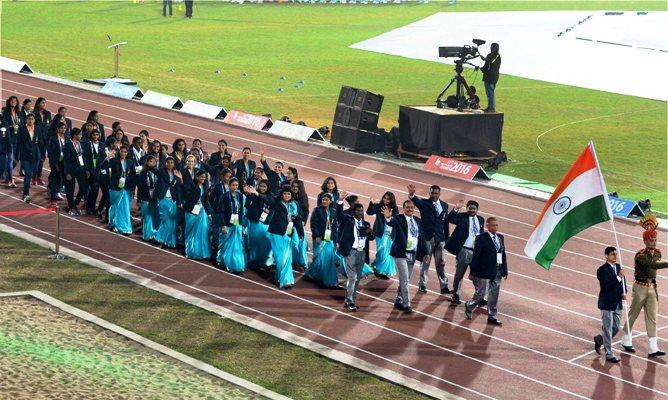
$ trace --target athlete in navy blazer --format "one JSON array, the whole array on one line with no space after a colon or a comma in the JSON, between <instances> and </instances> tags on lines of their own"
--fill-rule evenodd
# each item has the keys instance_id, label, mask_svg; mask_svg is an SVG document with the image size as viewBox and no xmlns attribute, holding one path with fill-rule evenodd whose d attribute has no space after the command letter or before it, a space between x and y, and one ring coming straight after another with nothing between
<instances>
[{"instance_id":1,"label":"athlete in navy blazer","mask_svg":"<svg viewBox=\"0 0 668 400\"><path fill-rule=\"evenodd\" d=\"M277 235L283 236L286 232L289 221L288 220L287 209L281 204L282 200L280 193L278 196L269 195L264 197L265 202L269 205L272 211L272 216L269 225L268 232ZM304 232L302 220L298 213L292 216L293 227L296 229L297 233L300 238L304 238Z\"/></svg>"},{"instance_id":2,"label":"athlete in navy blazer","mask_svg":"<svg viewBox=\"0 0 668 400\"><path fill-rule=\"evenodd\" d=\"M608 362L617 363L620 361L614 355L612 348L612 340L619 330L621 322L621 311L623 306L622 301L625 299L624 282L624 272L621 266L617 261L617 248L608 246L605 250L606 263L599 267L597 271L597 278L599 282L600 288L598 299L598 307L601 311L602 323L602 334L594 336L594 349L600 355L600 347L604 345L606 360Z\"/></svg>"},{"instance_id":3,"label":"athlete in navy blazer","mask_svg":"<svg viewBox=\"0 0 668 400\"><path fill-rule=\"evenodd\" d=\"M348 213L344 213L342 202L337 202L336 211L336 215L339 226L338 227L340 237L339 238L339 244L338 251L341 256L346 257L350 254L355 241L353 229L355 229L355 218ZM365 231L366 241L365 248L368 248L369 240L373 240L375 236L371 227L370 223L366 221L362 221L362 225L361 230ZM351 208L356 206L354 204Z\"/></svg>"}]
</instances>

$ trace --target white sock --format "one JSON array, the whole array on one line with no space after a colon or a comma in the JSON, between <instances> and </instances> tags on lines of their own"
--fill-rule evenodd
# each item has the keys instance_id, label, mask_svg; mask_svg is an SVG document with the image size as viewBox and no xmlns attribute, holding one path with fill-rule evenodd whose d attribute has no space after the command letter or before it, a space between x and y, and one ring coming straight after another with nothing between
<instances>
[{"instance_id":1,"label":"white sock","mask_svg":"<svg viewBox=\"0 0 668 400\"><path fill-rule=\"evenodd\" d=\"M656 337L650 337L648 338L649 344L648 353L651 354L655 353L660 351L658 347L658 338Z\"/></svg>"},{"instance_id":2,"label":"white sock","mask_svg":"<svg viewBox=\"0 0 668 400\"><path fill-rule=\"evenodd\" d=\"M631 336L627 334L626 333L623 337L621 342L623 346L630 347L634 346L633 345Z\"/></svg>"}]
</instances>

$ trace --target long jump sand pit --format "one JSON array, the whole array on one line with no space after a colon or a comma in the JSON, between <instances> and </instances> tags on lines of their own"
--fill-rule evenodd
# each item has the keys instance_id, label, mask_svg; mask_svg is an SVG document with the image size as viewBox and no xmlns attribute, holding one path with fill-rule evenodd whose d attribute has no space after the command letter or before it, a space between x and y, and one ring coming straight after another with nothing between
<instances>
[{"instance_id":1,"label":"long jump sand pit","mask_svg":"<svg viewBox=\"0 0 668 400\"><path fill-rule=\"evenodd\" d=\"M267 399L264 396L211 375L201 370L91 322L84 320L31 296L0 297L0 397L14 399L250 399Z\"/></svg>"}]
</instances>

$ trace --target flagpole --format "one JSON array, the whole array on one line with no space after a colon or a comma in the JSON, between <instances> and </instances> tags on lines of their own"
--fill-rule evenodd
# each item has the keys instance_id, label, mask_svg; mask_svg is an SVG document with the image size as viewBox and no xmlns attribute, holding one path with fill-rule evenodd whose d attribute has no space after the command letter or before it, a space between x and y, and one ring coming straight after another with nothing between
<instances>
[{"instance_id":1,"label":"flagpole","mask_svg":"<svg viewBox=\"0 0 668 400\"><path fill-rule=\"evenodd\" d=\"M619 264L623 270L623 265L621 257L621 249L619 243L618 237L615 226L614 220L614 216L611 216L611 224L615 239ZM626 318L627 333L630 339L631 337L631 329L629 321L629 317L628 304L626 297L623 301L623 306ZM624 294L628 295L626 276L623 279L623 286Z\"/></svg>"}]
</instances>

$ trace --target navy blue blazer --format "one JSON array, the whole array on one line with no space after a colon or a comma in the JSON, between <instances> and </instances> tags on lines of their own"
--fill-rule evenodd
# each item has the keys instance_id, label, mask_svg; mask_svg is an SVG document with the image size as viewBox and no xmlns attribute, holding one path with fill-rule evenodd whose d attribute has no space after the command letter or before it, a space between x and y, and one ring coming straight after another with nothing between
<instances>
[{"instance_id":1,"label":"navy blue blazer","mask_svg":"<svg viewBox=\"0 0 668 400\"><path fill-rule=\"evenodd\" d=\"M224 194L221 199L222 207L221 220L221 224L225 226L233 226L230 222L232 214L237 213L239 217L239 223L243 225L244 221L245 211L243 194L239 191L236 192L236 204L233 200L232 192L230 191Z\"/></svg>"},{"instance_id":2,"label":"navy blue blazer","mask_svg":"<svg viewBox=\"0 0 668 400\"><path fill-rule=\"evenodd\" d=\"M448 209L448 204L440 200L439 200L442 210L438 214L436 208L430 199L423 199L417 196L413 196L411 199L419 210L424 231L425 240L430 241L433 237L436 242L444 242L448 240L449 236Z\"/></svg>"},{"instance_id":3,"label":"navy blue blazer","mask_svg":"<svg viewBox=\"0 0 668 400\"><path fill-rule=\"evenodd\" d=\"M67 139L63 137L62 148L61 147L60 141L57 135L50 137L47 145L47 149L49 157L49 165L52 170L56 169L57 167L62 166L60 158L61 158L61 151L64 158L64 152L65 146L64 146L67 141Z\"/></svg>"},{"instance_id":4,"label":"navy blue blazer","mask_svg":"<svg viewBox=\"0 0 668 400\"><path fill-rule=\"evenodd\" d=\"M624 294L623 281L617 280L617 275L621 269L620 264L615 264L615 272L607 262L598 268L597 272L597 276L600 286L600 290L598 298L598 308L602 310L614 311L622 307L622 300L621 296Z\"/></svg>"},{"instance_id":5,"label":"navy blue blazer","mask_svg":"<svg viewBox=\"0 0 668 400\"><path fill-rule=\"evenodd\" d=\"M491 236L488 232L480 234L476 237L474 247L472 259L470 266L472 275L482 279L494 279L497 274L497 251ZM499 267L501 272L501 277L506 277L508 273L505 248L504 239L503 235L496 233L500 243L500 252L502 255L502 263Z\"/></svg>"},{"instance_id":6,"label":"navy blue blazer","mask_svg":"<svg viewBox=\"0 0 668 400\"><path fill-rule=\"evenodd\" d=\"M177 204L182 204L182 186L178 178L174 177L170 183L170 178L169 174L167 170L163 168L159 170L158 175L159 176L158 183L156 189L156 195L159 200L164 199L168 190L169 190L172 198Z\"/></svg>"},{"instance_id":7,"label":"navy blue blazer","mask_svg":"<svg viewBox=\"0 0 668 400\"><path fill-rule=\"evenodd\" d=\"M467 212L458 213L454 208L448 215L448 221L456 226L446 243L445 248L447 251L456 256L458 255L467 240L469 233L469 219L470 217ZM480 233L484 232L484 218L476 214L480 228Z\"/></svg>"},{"instance_id":8,"label":"navy blue blazer","mask_svg":"<svg viewBox=\"0 0 668 400\"><path fill-rule=\"evenodd\" d=\"M115 190L121 190L118 186L120 179L123 175L123 171L120 158L116 157L117 158L112 159L110 163L111 172L110 183L110 189ZM126 168L125 175L126 181L123 189L129 191L133 191L136 179L135 166L131 158L126 158Z\"/></svg>"},{"instance_id":9,"label":"navy blue blazer","mask_svg":"<svg viewBox=\"0 0 668 400\"><path fill-rule=\"evenodd\" d=\"M217 215L222 215L222 198L225 193L229 192L229 187L224 185L222 182L218 182L210 186L209 200L212 207L213 213Z\"/></svg>"},{"instance_id":10,"label":"navy blue blazer","mask_svg":"<svg viewBox=\"0 0 668 400\"><path fill-rule=\"evenodd\" d=\"M145 167L137 178L137 199L141 201L157 201L157 187L159 180L159 174L158 170L154 169L151 171L153 174L152 180L150 179L149 172ZM149 189L153 189L153 194L151 197L151 190Z\"/></svg>"},{"instance_id":11,"label":"navy blue blazer","mask_svg":"<svg viewBox=\"0 0 668 400\"><path fill-rule=\"evenodd\" d=\"M106 150L103 142L98 140L97 147L97 153L91 141L82 141L83 152L85 167L86 171L92 174L96 173L97 167L103 162L106 157ZM92 162L96 159L96 163Z\"/></svg>"},{"instance_id":12,"label":"navy blue blazer","mask_svg":"<svg viewBox=\"0 0 668 400\"><path fill-rule=\"evenodd\" d=\"M279 196L275 197L271 196L266 196L265 201L269 204L272 211L272 217L268 229L269 233L283 236L286 232L288 224L288 216L286 207L282 204L282 200ZM291 219L293 223L293 228L296 229L297 233L300 238L304 238L304 232L302 220L298 213L296 215L292 215ZM298 207L298 205L294 204Z\"/></svg>"},{"instance_id":13,"label":"navy blue blazer","mask_svg":"<svg viewBox=\"0 0 668 400\"><path fill-rule=\"evenodd\" d=\"M96 127L100 134L100 138L98 139L102 142L104 142L106 138L105 133L105 129L104 125L98 122ZM84 123L81 127L81 129L83 136L82 140L86 140L86 141L90 140L89 135L86 129L85 130L87 123Z\"/></svg>"},{"instance_id":14,"label":"navy blue blazer","mask_svg":"<svg viewBox=\"0 0 668 400\"><path fill-rule=\"evenodd\" d=\"M245 205L246 211L246 218L252 221L259 222L261 216L265 209L269 209L269 206L266 201L267 197L272 195L260 195L250 194L246 196L246 201ZM271 219L271 214L270 212L265 220L264 224L268 225Z\"/></svg>"},{"instance_id":15,"label":"navy blue blazer","mask_svg":"<svg viewBox=\"0 0 668 400\"><path fill-rule=\"evenodd\" d=\"M7 129L6 133L9 144L16 144L18 140L18 135L19 131L15 131L14 127L14 123L11 117L11 115L8 109L4 109L2 112L2 119L4 123L5 128ZM22 112L18 112L17 114L18 123L19 127L25 123Z\"/></svg>"},{"instance_id":16,"label":"navy blue blazer","mask_svg":"<svg viewBox=\"0 0 668 400\"><path fill-rule=\"evenodd\" d=\"M339 227L338 226L339 234L339 244L338 251L341 256L346 257L351 253L355 238L353 229L357 229L355 219L351 214L343 212L343 205L336 202L336 214ZM362 227L361 229L368 232L365 236L366 243L365 246L365 250L369 245L369 241L374 239L374 234L372 229L370 223L366 221L362 221Z\"/></svg>"},{"instance_id":17,"label":"navy blue blazer","mask_svg":"<svg viewBox=\"0 0 668 400\"><path fill-rule=\"evenodd\" d=\"M10 133L9 129L1 119L0 120L0 128L4 128L5 129L4 133L1 129L0 132L0 154L6 154L11 152L10 140L9 137Z\"/></svg>"},{"instance_id":18,"label":"navy blue blazer","mask_svg":"<svg viewBox=\"0 0 668 400\"><path fill-rule=\"evenodd\" d=\"M243 159L238 159L233 164L234 175L238 180L246 179L252 176L255 169L256 165L255 161L249 160L247 165L249 170L246 170ZM243 177L245 172L245 178Z\"/></svg>"},{"instance_id":19,"label":"navy blue blazer","mask_svg":"<svg viewBox=\"0 0 668 400\"><path fill-rule=\"evenodd\" d=\"M83 167L81 166L78 159L79 153L77 153L76 149L72 140L70 139L65 142L64 151L64 159L63 163L64 169L65 174L76 175L83 174L85 171L85 162ZM83 157L84 145L80 142L80 148L82 159Z\"/></svg>"},{"instance_id":20,"label":"navy blue blazer","mask_svg":"<svg viewBox=\"0 0 668 400\"><path fill-rule=\"evenodd\" d=\"M393 242L390 251L390 255L395 258L406 258L406 253L408 238L408 223L404 214L398 214L394 216L387 223L392 229L392 234ZM424 230L420 218L413 216L414 221L417 223L418 229L418 240L415 259L418 260L422 260L426 254L426 243L424 237Z\"/></svg>"},{"instance_id":21,"label":"navy blue blazer","mask_svg":"<svg viewBox=\"0 0 668 400\"><path fill-rule=\"evenodd\" d=\"M329 221L331 232L331 240L335 242L338 241L338 219L336 213L336 209L330 206L328 210L326 211L323 206L318 206L313 211L311 215L310 224L313 241L317 238L324 239L324 235L327 228L327 221Z\"/></svg>"},{"instance_id":22,"label":"navy blue blazer","mask_svg":"<svg viewBox=\"0 0 668 400\"><path fill-rule=\"evenodd\" d=\"M202 206L209 216L211 213L211 209L209 201L208 188L208 182L205 181L203 185L204 189L203 194L198 186L194 182L188 185L184 185L183 192L183 207L184 211L188 212L192 212L193 209L198 202L201 201Z\"/></svg>"},{"instance_id":23,"label":"navy blue blazer","mask_svg":"<svg viewBox=\"0 0 668 400\"><path fill-rule=\"evenodd\" d=\"M224 157L221 153L217 151L211 154L208 161L208 165L213 168L214 168L220 165ZM229 152L225 151L225 155L230 156Z\"/></svg>"},{"instance_id":24,"label":"navy blue blazer","mask_svg":"<svg viewBox=\"0 0 668 400\"><path fill-rule=\"evenodd\" d=\"M269 165L266 160L261 161L262 166L265 174L270 184L270 191L275 194L278 194L282 183L286 181L286 176L282 172L279 176Z\"/></svg>"},{"instance_id":25,"label":"navy blue blazer","mask_svg":"<svg viewBox=\"0 0 668 400\"><path fill-rule=\"evenodd\" d=\"M374 215L375 219L373 227L375 236L380 238L384 233L386 224L386 220L383 214L381 209L382 207L381 203L374 203L370 201L366 213L368 215ZM393 211L393 216L398 214L398 209L395 208Z\"/></svg>"},{"instance_id":26,"label":"navy blue blazer","mask_svg":"<svg viewBox=\"0 0 668 400\"><path fill-rule=\"evenodd\" d=\"M32 139L30 136L26 126L22 125L19 129L17 147L18 160L35 163L40 159L39 145L41 142L38 126L34 126L34 133Z\"/></svg>"}]
</instances>

